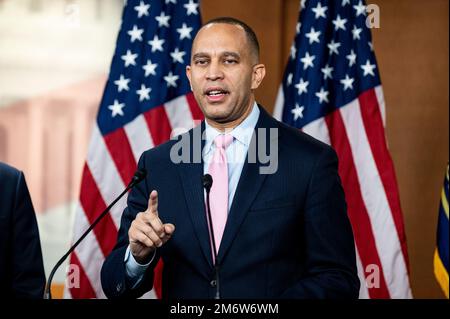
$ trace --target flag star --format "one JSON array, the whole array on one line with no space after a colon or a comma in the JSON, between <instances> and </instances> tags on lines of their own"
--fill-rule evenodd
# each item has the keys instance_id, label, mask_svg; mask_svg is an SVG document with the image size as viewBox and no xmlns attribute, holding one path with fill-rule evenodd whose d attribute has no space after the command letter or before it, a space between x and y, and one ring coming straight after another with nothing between
<instances>
[{"instance_id":1,"label":"flag star","mask_svg":"<svg viewBox=\"0 0 450 319\"><path fill-rule=\"evenodd\" d=\"M139 95L139 101L142 102L143 100L147 100L151 98L150 97L149 95L151 91L151 88L146 88L144 84L141 84L141 88L135 92Z\"/></svg>"},{"instance_id":2,"label":"flag star","mask_svg":"<svg viewBox=\"0 0 450 319\"><path fill-rule=\"evenodd\" d=\"M301 95L303 93L307 93L307 86L309 85L309 81L304 81L301 77L299 83L294 86L298 89L298 94Z\"/></svg>"},{"instance_id":3,"label":"flag star","mask_svg":"<svg viewBox=\"0 0 450 319\"><path fill-rule=\"evenodd\" d=\"M347 21L347 19L341 19L340 15L338 14L335 20L332 20L332 22L335 26L335 31L338 31L339 29L346 30L345 25L345 24Z\"/></svg>"},{"instance_id":4,"label":"flag star","mask_svg":"<svg viewBox=\"0 0 450 319\"><path fill-rule=\"evenodd\" d=\"M147 63L141 67L144 69L146 77L151 74L152 75L156 75L156 69L157 65L156 63L152 63L151 60L147 60Z\"/></svg>"},{"instance_id":5,"label":"flag star","mask_svg":"<svg viewBox=\"0 0 450 319\"><path fill-rule=\"evenodd\" d=\"M297 34L300 33L301 24L299 21L296 26L296 32Z\"/></svg>"},{"instance_id":6,"label":"flag star","mask_svg":"<svg viewBox=\"0 0 450 319\"><path fill-rule=\"evenodd\" d=\"M347 75L349 74L346 74L345 79L341 79L340 82L344 85L344 89L342 90L346 91L348 88L353 89L353 86L354 78L351 78Z\"/></svg>"},{"instance_id":7,"label":"flag star","mask_svg":"<svg viewBox=\"0 0 450 319\"><path fill-rule=\"evenodd\" d=\"M296 55L296 50L297 52L295 45L295 43L293 43L290 49L290 54L292 59L295 59Z\"/></svg>"},{"instance_id":8,"label":"flag star","mask_svg":"<svg viewBox=\"0 0 450 319\"><path fill-rule=\"evenodd\" d=\"M353 37L354 38L352 39L357 40L355 39L360 40L360 34L362 31L362 29L361 28L357 28L355 24L352 31Z\"/></svg>"},{"instance_id":9,"label":"flag star","mask_svg":"<svg viewBox=\"0 0 450 319\"><path fill-rule=\"evenodd\" d=\"M291 110L291 112L294 116L294 121L295 121L299 118L303 118L303 114L304 106L299 106L297 103L295 107L295 108Z\"/></svg>"},{"instance_id":10,"label":"flag star","mask_svg":"<svg viewBox=\"0 0 450 319\"><path fill-rule=\"evenodd\" d=\"M177 3L176 0L165 0L166 5L167 4L171 3L176 4Z\"/></svg>"},{"instance_id":11,"label":"flag star","mask_svg":"<svg viewBox=\"0 0 450 319\"><path fill-rule=\"evenodd\" d=\"M323 103L323 101L326 101L324 102L329 103L328 96L329 92L324 90L323 87L322 87L320 91L315 93L315 94L319 99L319 103Z\"/></svg>"},{"instance_id":12,"label":"flag star","mask_svg":"<svg viewBox=\"0 0 450 319\"><path fill-rule=\"evenodd\" d=\"M356 57L357 57L353 50L354 49L352 49L349 55L346 56L346 57L349 61L349 67L350 67L354 64L356 63Z\"/></svg>"},{"instance_id":13,"label":"flag star","mask_svg":"<svg viewBox=\"0 0 450 319\"><path fill-rule=\"evenodd\" d=\"M192 27L187 27L186 23L183 23L181 28L177 28L177 31L180 35L180 40L184 39L185 38L191 39L191 33L193 29Z\"/></svg>"},{"instance_id":14,"label":"flag star","mask_svg":"<svg viewBox=\"0 0 450 319\"><path fill-rule=\"evenodd\" d=\"M332 39L330 43L327 45L329 49L329 53L331 57L332 53L335 53L337 55L339 55L338 48L342 45L338 42L334 42L334 39Z\"/></svg>"},{"instance_id":15,"label":"flag star","mask_svg":"<svg viewBox=\"0 0 450 319\"><path fill-rule=\"evenodd\" d=\"M129 89L128 84L130 80L131 79L127 79L122 75L120 75L120 78L118 80L114 81L114 84L117 85L118 89L118 92L122 92L120 91L124 90L128 91Z\"/></svg>"},{"instance_id":16,"label":"flag star","mask_svg":"<svg viewBox=\"0 0 450 319\"><path fill-rule=\"evenodd\" d=\"M162 13L160 15L155 17L155 18L158 22L158 27L170 27L169 22L169 21L171 18L171 16L166 16L164 12L160 12Z\"/></svg>"},{"instance_id":17,"label":"flag star","mask_svg":"<svg viewBox=\"0 0 450 319\"><path fill-rule=\"evenodd\" d=\"M307 32L305 36L309 39L309 44L312 44L314 42L320 43L319 36L321 33L321 31L315 31L314 27L313 26L308 34Z\"/></svg>"},{"instance_id":18,"label":"flag star","mask_svg":"<svg viewBox=\"0 0 450 319\"><path fill-rule=\"evenodd\" d=\"M361 0L360 0L358 4L359 5L354 5L353 7L356 11L356 15L357 17L362 14L363 15L365 15L366 11L366 7L362 2Z\"/></svg>"},{"instance_id":19,"label":"flag star","mask_svg":"<svg viewBox=\"0 0 450 319\"><path fill-rule=\"evenodd\" d=\"M132 43L136 40L142 41L142 34L144 31L144 29L138 29L136 25L134 25L132 30L130 30L127 32L130 36L131 37L131 41Z\"/></svg>"},{"instance_id":20,"label":"flag star","mask_svg":"<svg viewBox=\"0 0 450 319\"><path fill-rule=\"evenodd\" d=\"M342 0L342 4L341 4L343 8L346 4L350 4L350 0Z\"/></svg>"},{"instance_id":21,"label":"flag star","mask_svg":"<svg viewBox=\"0 0 450 319\"><path fill-rule=\"evenodd\" d=\"M292 83L293 75L291 72L287 77L287 86L291 85Z\"/></svg>"},{"instance_id":22,"label":"flag star","mask_svg":"<svg viewBox=\"0 0 450 319\"><path fill-rule=\"evenodd\" d=\"M314 9L313 7L312 10L315 14L315 19L318 19L320 17L326 18L325 11L327 10L327 6L322 7L321 3L319 1L317 5Z\"/></svg>"},{"instance_id":23,"label":"flag star","mask_svg":"<svg viewBox=\"0 0 450 319\"><path fill-rule=\"evenodd\" d=\"M305 56L299 60L303 63L303 69L306 70L309 66L314 68L313 61L315 58L315 56L310 56L308 52L306 52Z\"/></svg>"},{"instance_id":24,"label":"flag star","mask_svg":"<svg viewBox=\"0 0 450 319\"><path fill-rule=\"evenodd\" d=\"M151 50L152 52L159 51L163 52L163 48L162 46L165 41L164 39L158 39L160 38L156 35L155 34L153 40L149 41L148 42L149 46L150 44L152 48Z\"/></svg>"},{"instance_id":25,"label":"flag star","mask_svg":"<svg viewBox=\"0 0 450 319\"><path fill-rule=\"evenodd\" d=\"M183 51L179 51L179 49L178 48L174 48L176 49L172 52L170 54L173 60L173 63L179 62L180 63L184 63L183 57L186 53Z\"/></svg>"},{"instance_id":26,"label":"flag star","mask_svg":"<svg viewBox=\"0 0 450 319\"><path fill-rule=\"evenodd\" d=\"M170 87L170 86L177 87L176 80L178 80L179 76L177 75L172 75L174 74L170 71L168 75L166 76L164 76L164 80L167 82L167 86Z\"/></svg>"},{"instance_id":27,"label":"flag star","mask_svg":"<svg viewBox=\"0 0 450 319\"><path fill-rule=\"evenodd\" d=\"M125 64L125 67L128 67L130 65L136 65L136 61L135 61L138 55L139 54L134 54L129 50L127 50L126 54L121 56L122 60L124 60Z\"/></svg>"},{"instance_id":28,"label":"flag star","mask_svg":"<svg viewBox=\"0 0 450 319\"><path fill-rule=\"evenodd\" d=\"M332 79L333 78L331 72L335 69L332 67L330 67L327 63L324 68L321 69L321 70L324 75L324 80L326 80L328 78Z\"/></svg>"},{"instance_id":29,"label":"flag star","mask_svg":"<svg viewBox=\"0 0 450 319\"><path fill-rule=\"evenodd\" d=\"M138 18L140 18L145 15L146 16L148 16L148 11L150 7L150 4L145 4L145 2L141 1L140 2L139 6L135 6L134 8L138 13Z\"/></svg>"},{"instance_id":30,"label":"flag star","mask_svg":"<svg viewBox=\"0 0 450 319\"><path fill-rule=\"evenodd\" d=\"M306 0L301 0L300 7L301 5L301 9L304 9L305 7Z\"/></svg>"},{"instance_id":31,"label":"flag star","mask_svg":"<svg viewBox=\"0 0 450 319\"><path fill-rule=\"evenodd\" d=\"M192 14L197 15L198 13L197 9L199 5L199 4L194 2L193 0L189 0L189 2L188 4L184 4L184 8L185 7L187 11L186 13L188 16Z\"/></svg>"},{"instance_id":32,"label":"flag star","mask_svg":"<svg viewBox=\"0 0 450 319\"><path fill-rule=\"evenodd\" d=\"M109 109L112 111L112 114L111 114L113 118L117 115L124 116L123 110L122 110L125 106L125 104L123 103L119 103L115 98L113 105L109 105L108 108Z\"/></svg>"},{"instance_id":33,"label":"flag star","mask_svg":"<svg viewBox=\"0 0 450 319\"><path fill-rule=\"evenodd\" d=\"M368 44L370 48L371 51L373 51L373 46L372 42L369 41Z\"/></svg>"},{"instance_id":34,"label":"flag star","mask_svg":"<svg viewBox=\"0 0 450 319\"><path fill-rule=\"evenodd\" d=\"M367 76L369 74L373 76L375 76L375 73L373 71L376 67L376 65L374 64L370 64L370 63L369 59L367 59L366 63L367 64L359 66L363 69L364 74L362 75Z\"/></svg>"}]
</instances>

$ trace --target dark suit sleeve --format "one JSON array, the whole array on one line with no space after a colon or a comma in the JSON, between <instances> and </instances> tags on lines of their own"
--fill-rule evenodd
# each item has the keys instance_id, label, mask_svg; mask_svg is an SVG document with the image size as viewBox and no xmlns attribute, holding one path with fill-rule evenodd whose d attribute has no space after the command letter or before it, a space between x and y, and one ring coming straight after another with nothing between
<instances>
[{"instance_id":1,"label":"dark suit sleeve","mask_svg":"<svg viewBox=\"0 0 450 319\"><path fill-rule=\"evenodd\" d=\"M327 147L322 153L316 164L309 184L304 213L304 242L306 270L303 277L284 293L283 298L358 298L360 282L357 275L355 249L352 229L347 215L345 197L338 173L338 160L336 154L331 148Z\"/></svg>"},{"instance_id":2,"label":"dark suit sleeve","mask_svg":"<svg viewBox=\"0 0 450 319\"><path fill-rule=\"evenodd\" d=\"M148 197L150 192L148 188L147 179L135 186L128 195L127 206L122 215L121 224L118 235L118 240L116 245L113 250L104 261L101 272L101 281L103 290L106 296L111 299L120 298L137 298L141 296L152 289L153 283L153 270L159 258L158 249L156 255L138 286L133 289L127 279L124 259L126 250L129 244L128 235L128 231L137 214L146 210L148 205ZM138 164L138 168L145 168L144 162L145 152L141 157Z\"/></svg>"},{"instance_id":3,"label":"dark suit sleeve","mask_svg":"<svg viewBox=\"0 0 450 319\"><path fill-rule=\"evenodd\" d=\"M28 189L23 175L21 172L17 181L12 221L13 226L12 253L12 290L15 298L43 298L43 294L45 286L45 276L38 228L35 214Z\"/></svg>"}]
</instances>

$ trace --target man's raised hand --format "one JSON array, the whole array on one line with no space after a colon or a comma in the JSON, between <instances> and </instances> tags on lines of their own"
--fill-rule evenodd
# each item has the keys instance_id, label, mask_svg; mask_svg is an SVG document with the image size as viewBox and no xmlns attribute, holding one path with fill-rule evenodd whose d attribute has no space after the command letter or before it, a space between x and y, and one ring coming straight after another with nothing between
<instances>
[{"instance_id":1,"label":"man's raised hand","mask_svg":"<svg viewBox=\"0 0 450 319\"><path fill-rule=\"evenodd\" d=\"M131 253L138 263L143 264L148 262L154 250L158 247L160 247L166 243L171 237L175 229L174 225L169 223L165 224L160 220L158 212L158 194L156 190L154 190L150 193L147 211L138 213L135 219L132 223L128 232Z\"/></svg>"}]
</instances>

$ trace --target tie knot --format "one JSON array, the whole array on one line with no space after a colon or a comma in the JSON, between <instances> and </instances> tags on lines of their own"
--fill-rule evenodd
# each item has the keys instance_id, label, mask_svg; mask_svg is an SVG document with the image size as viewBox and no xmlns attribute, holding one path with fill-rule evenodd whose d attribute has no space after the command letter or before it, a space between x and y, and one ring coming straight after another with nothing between
<instances>
[{"instance_id":1,"label":"tie knot","mask_svg":"<svg viewBox=\"0 0 450 319\"><path fill-rule=\"evenodd\" d=\"M219 134L214 140L215 146L218 148L226 149L231 143L233 140L233 136L229 134Z\"/></svg>"}]
</instances>

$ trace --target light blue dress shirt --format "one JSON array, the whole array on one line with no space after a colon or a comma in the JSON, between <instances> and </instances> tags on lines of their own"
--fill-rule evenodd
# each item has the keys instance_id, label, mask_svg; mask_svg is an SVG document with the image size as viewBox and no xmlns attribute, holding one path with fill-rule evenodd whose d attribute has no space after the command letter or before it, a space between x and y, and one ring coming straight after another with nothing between
<instances>
[{"instance_id":1,"label":"light blue dress shirt","mask_svg":"<svg viewBox=\"0 0 450 319\"><path fill-rule=\"evenodd\" d=\"M225 131L225 134L230 134L234 137L232 143L227 147L226 152L228 167L229 195L228 204L228 212L230 209L242 171L250 143L254 130L260 114L260 111L255 101L251 112L247 118L236 127L229 131ZM136 287L142 279L145 272L148 267L153 260L155 252L150 262L144 265L137 263L130 251L130 247L128 247L125 254L126 273L132 285L132 288ZM205 143L202 154L204 163L203 170L204 174L208 173L208 168L213 156L215 149L214 139L219 135L223 133L210 126L205 120ZM205 197L206 199L206 190Z\"/></svg>"}]
</instances>

